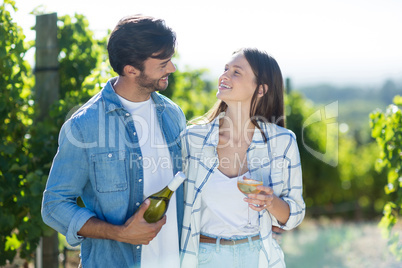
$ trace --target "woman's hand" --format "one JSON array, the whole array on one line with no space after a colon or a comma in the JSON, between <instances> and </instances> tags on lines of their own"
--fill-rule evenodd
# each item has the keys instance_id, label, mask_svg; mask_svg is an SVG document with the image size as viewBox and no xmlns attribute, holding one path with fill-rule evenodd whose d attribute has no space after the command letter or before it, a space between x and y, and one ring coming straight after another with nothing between
<instances>
[{"instance_id":1,"label":"woman's hand","mask_svg":"<svg viewBox=\"0 0 402 268\"><path fill-rule=\"evenodd\" d=\"M261 211L265 209L271 213L280 223L285 224L290 216L290 209L288 204L283 200L275 195L272 188L264 186L258 186L257 188L261 192L257 194L250 194L244 200L249 203L250 208L256 211Z\"/></svg>"},{"instance_id":2,"label":"woman's hand","mask_svg":"<svg viewBox=\"0 0 402 268\"><path fill-rule=\"evenodd\" d=\"M272 207L274 198L276 197L273 192L272 188L264 186L258 186L257 189L259 189L261 193L257 194L250 194L249 193L248 198L243 199L250 204L249 207L254 210L257 211L261 211L264 209L268 209L268 212L271 207Z\"/></svg>"}]
</instances>

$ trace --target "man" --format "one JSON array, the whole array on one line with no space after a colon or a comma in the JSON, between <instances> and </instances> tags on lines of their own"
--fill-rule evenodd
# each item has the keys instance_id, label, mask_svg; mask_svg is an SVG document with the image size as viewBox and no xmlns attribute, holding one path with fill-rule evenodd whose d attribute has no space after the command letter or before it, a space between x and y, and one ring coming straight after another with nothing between
<instances>
[{"instance_id":1,"label":"man","mask_svg":"<svg viewBox=\"0 0 402 268\"><path fill-rule=\"evenodd\" d=\"M168 84L168 76L176 70L171 60L175 49L176 40L175 33L165 25L163 20L142 16L131 16L122 19L112 32L108 42L109 61L112 67L120 76L110 79L101 91L79 109L63 126L60 132L58 151L54 159L44 194L42 208L42 216L45 223L66 236L67 242L73 246L81 244L81 261L83 267L162 267L179 267L179 242L183 213L183 190L182 185L171 199L167 215L158 222L149 225L142 216L149 205L149 201L142 203L145 197L165 187L175 173L181 169L181 156L178 138L186 123L185 118L179 107L165 97L155 92L165 90ZM80 196L86 207L79 207L76 201Z\"/></svg>"}]
</instances>

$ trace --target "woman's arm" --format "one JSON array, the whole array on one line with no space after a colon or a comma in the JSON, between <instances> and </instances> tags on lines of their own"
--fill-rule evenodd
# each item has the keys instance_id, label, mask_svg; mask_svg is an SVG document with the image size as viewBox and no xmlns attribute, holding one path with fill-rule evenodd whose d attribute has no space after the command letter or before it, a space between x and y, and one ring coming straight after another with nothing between
<instances>
[{"instance_id":1,"label":"woman's arm","mask_svg":"<svg viewBox=\"0 0 402 268\"><path fill-rule=\"evenodd\" d=\"M258 194L249 194L248 197L250 198L245 198L245 201L249 202L249 207L254 210L259 211L266 209L278 220L281 225L285 225L290 217L290 209L288 204L283 200L275 195L272 188L264 186L259 186L256 188L262 191Z\"/></svg>"},{"instance_id":2,"label":"woman's arm","mask_svg":"<svg viewBox=\"0 0 402 268\"><path fill-rule=\"evenodd\" d=\"M251 208L257 211L261 211L266 208L271 214L276 219L283 229L288 230L293 229L301 223L305 214L305 205L302 194L303 190L302 185L302 175L300 157L295 137L293 135L289 141L288 148L289 148L284 156L285 164L282 169L282 178L283 186L282 191L279 196L274 194L272 188L263 186L260 186L261 193L257 194L250 194L246 200L250 205ZM255 205L259 205L261 207L256 207Z\"/></svg>"}]
</instances>

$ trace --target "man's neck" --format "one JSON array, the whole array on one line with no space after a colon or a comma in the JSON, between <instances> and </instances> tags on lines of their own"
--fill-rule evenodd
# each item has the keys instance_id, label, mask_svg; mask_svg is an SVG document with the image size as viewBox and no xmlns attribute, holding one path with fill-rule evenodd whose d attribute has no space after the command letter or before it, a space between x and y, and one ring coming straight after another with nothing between
<instances>
[{"instance_id":1,"label":"man's neck","mask_svg":"<svg viewBox=\"0 0 402 268\"><path fill-rule=\"evenodd\" d=\"M144 92L140 90L134 80L131 79L127 77L119 76L113 85L112 85L116 93L117 94L125 99L126 99L132 102L141 102L145 101L149 99L151 95L152 94L148 92Z\"/></svg>"}]
</instances>

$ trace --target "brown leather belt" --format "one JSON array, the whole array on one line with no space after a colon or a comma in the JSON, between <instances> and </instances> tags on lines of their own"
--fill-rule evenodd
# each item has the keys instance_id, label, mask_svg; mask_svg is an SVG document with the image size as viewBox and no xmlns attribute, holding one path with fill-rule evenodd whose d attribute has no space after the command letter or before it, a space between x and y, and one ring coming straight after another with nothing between
<instances>
[{"instance_id":1,"label":"brown leather belt","mask_svg":"<svg viewBox=\"0 0 402 268\"><path fill-rule=\"evenodd\" d=\"M248 238L244 238L246 239L236 240L220 239L220 245L236 245L244 243L246 243L249 241ZM215 238L208 237L203 235L200 235L200 242L203 243L207 243L216 244L217 239ZM251 238L252 241L255 241L260 239L259 235L258 235Z\"/></svg>"}]
</instances>

